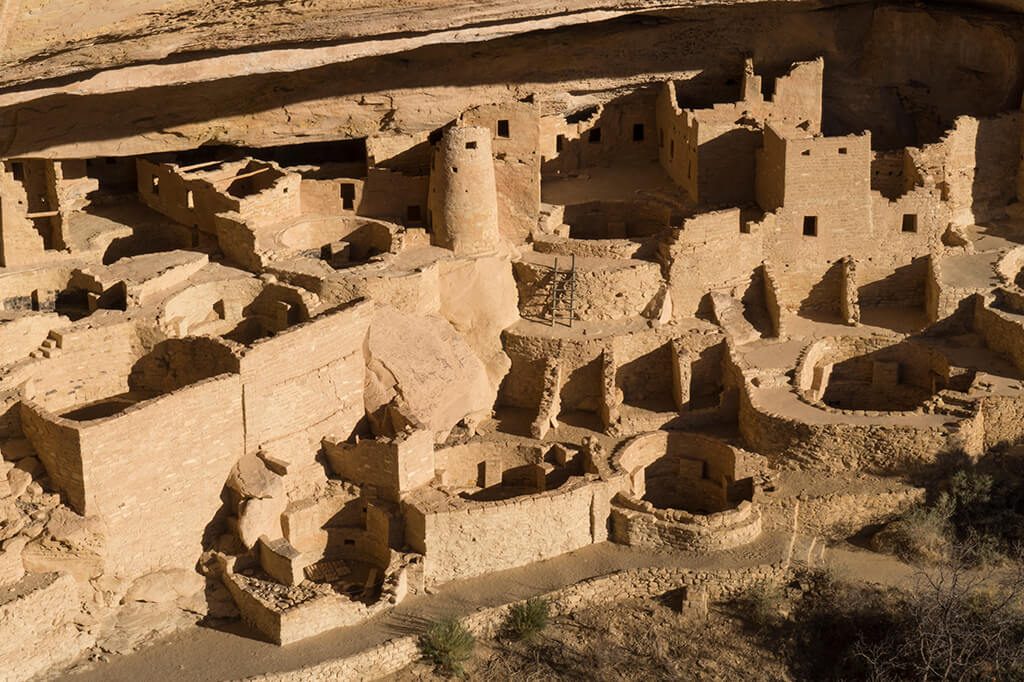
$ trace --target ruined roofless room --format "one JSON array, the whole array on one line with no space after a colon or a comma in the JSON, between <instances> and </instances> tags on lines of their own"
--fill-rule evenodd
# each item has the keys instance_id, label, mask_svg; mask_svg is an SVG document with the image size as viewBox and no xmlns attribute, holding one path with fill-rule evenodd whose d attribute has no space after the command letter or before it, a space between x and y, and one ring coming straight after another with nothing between
<instances>
[{"instance_id":1,"label":"ruined roofless room","mask_svg":"<svg viewBox=\"0 0 1024 682\"><path fill-rule=\"evenodd\" d=\"M265 2L0 0L0 681L257 680L609 679L644 680L1021 679L1024 669L1024 362L1024 1L648 0L614 3L280 0Z\"/></svg>"}]
</instances>

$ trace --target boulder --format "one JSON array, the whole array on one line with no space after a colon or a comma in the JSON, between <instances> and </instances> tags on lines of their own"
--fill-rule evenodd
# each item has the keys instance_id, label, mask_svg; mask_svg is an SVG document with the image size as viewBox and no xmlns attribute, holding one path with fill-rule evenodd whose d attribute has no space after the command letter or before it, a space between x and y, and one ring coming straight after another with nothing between
<instances>
[{"instance_id":1,"label":"boulder","mask_svg":"<svg viewBox=\"0 0 1024 682\"><path fill-rule=\"evenodd\" d=\"M284 484L282 478L269 469L263 461L255 455L245 455L237 462L230 475L227 482L228 487L237 492L242 499L279 497L284 495Z\"/></svg>"},{"instance_id":2,"label":"boulder","mask_svg":"<svg viewBox=\"0 0 1024 682\"><path fill-rule=\"evenodd\" d=\"M246 548L251 549L256 546L260 536L265 535L273 539L281 538L283 534L281 526L281 516L287 505L287 498L283 496L272 498L255 498L247 500L242 504L238 522L238 534Z\"/></svg>"},{"instance_id":3,"label":"boulder","mask_svg":"<svg viewBox=\"0 0 1024 682\"><path fill-rule=\"evenodd\" d=\"M181 599L188 599L203 591L206 584L205 578L194 571L183 569L164 569L143 576L134 581L123 598L122 603L136 601L158 603L172 602Z\"/></svg>"},{"instance_id":4,"label":"boulder","mask_svg":"<svg viewBox=\"0 0 1024 682\"><path fill-rule=\"evenodd\" d=\"M105 527L101 518L97 516L82 516L63 506L57 506L52 512L46 525L46 531L52 539L59 543L75 549L85 549L97 551L102 549L104 543Z\"/></svg>"},{"instance_id":5,"label":"boulder","mask_svg":"<svg viewBox=\"0 0 1024 682\"><path fill-rule=\"evenodd\" d=\"M0 553L0 587L16 583L24 576L25 572L22 560L22 552L28 542L28 538L21 536L17 536L4 541Z\"/></svg>"},{"instance_id":6,"label":"boulder","mask_svg":"<svg viewBox=\"0 0 1024 682\"><path fill-rule=\"evenodd\" d=\"M511 366L511 361L504 352L501 340L502 331L520 319L518 290L513 274L513 269L508 256L495 255L490 257L455 259L439 263L440 313L473 350L484 364L492 388L496 391Z\"/></svg>"},{"instance_id":7,"label":"boulder","mask_svg":"<svg viewBox=\"0 0 1024 682\"><path fill-rule=\"evenodd\" d=\"M442 438L465 416L492 407L496 396L496 386L492 386L485 366L470 347L448 322L438 317L408 314L390 307L381 307L376 310L370 325L365 347L367 366L364 402L377 436L394 436L387 426L391 421L387 416L389 406L395 405L408 421L421 424Z\"/></svg>"},{"instance_id":8,"label":"boulder","mask_svg":"<svg viewBox=\"0 0 1024 682\"><path fill-rule=\"evenodd\" d=\"M7 479L9 486L11 496L15 498L21 497L27 490L29 485L33 482L32 475L26 471L20 468L13 468L8 474Z\"/></svg>"}]
</instances>

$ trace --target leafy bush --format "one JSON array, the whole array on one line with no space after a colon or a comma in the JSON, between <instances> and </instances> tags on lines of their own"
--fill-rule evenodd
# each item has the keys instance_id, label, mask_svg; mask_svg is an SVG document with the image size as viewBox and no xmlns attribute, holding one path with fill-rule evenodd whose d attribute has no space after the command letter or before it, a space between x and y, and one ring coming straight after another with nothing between
<instances>
[{"instance_id":1,"label":"leafy bush","mask_svg":"<svg viewBox=\"0 0 1024 682\"><path fill-rule=\"evenodd\" d=\"M781 617L781 610L782 596L776 587L763 583L758 583L747 588L739 595L735 602L741 611L742 617L751 625L760 630L766 630L778 624Z\"/></svg>"},{"instance_id":2,"label":"leafy bush","mask_svg":"<svg viewBox=\"0 0 1024 682\"><path fill-rule=\"evenodd\" d=\"M547 600L541 597L536 597L523 602L515 604L510 608L508 623L508 630L518 639L525 640L547 628L549 613L549 604Z\"/></svg>"},{"instance_id":3,"label":"leafy bush","mask_svg":"<svg viewBox=\"0 0 1024 682\"><path fill-rule=\"evenodd\" d=\"M426 631L419 639L420 649L424 657L430 660L444 673L461 677L464 673L463 666L472 656L475 645L475 637L456 617L448 616L430 624Z\"/></svg>"},{"instance_id":4,"label":"leafy bush","mask_svg":"<svg viewBox=\"0 0 1024 682\"><path fill-rule=\"evenodd\" d=\"M936 564L948 559L950 553L953 529L951 518L953 511L951 501L948 497L941 497L935 504L911 508L898 519L876 534L872 541L873 548L879 551L894 554L907 561L931 564Z\"/></svg>"}]
</instances>

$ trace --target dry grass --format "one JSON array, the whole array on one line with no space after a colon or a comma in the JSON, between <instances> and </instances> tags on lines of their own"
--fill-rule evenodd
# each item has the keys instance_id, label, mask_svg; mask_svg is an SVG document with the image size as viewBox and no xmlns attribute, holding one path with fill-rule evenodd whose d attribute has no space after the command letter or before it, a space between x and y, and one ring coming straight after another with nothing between
<instances>
[{"instance_id":1,"label":"dry grass","mask_svg":"<svg viewBox=\"0 0 1024 682\"><path fill-rule=\"evenodd\" d=\"M715 610L707 621L695 621L684 617L664 602L634 599L582 609L569 615L551 618L547 628L527 641L501 639L479 642L476 659L465 667L470 679L496 681L567 680L616 682L623 681L696 679L701 680L779 680L785 677L785 665L774 652L764 648L744 631L744 624L739 618ZM417 663L399 674L396 679L405 681L440 679L427 665Z\"/></svg>"}]
</instances>

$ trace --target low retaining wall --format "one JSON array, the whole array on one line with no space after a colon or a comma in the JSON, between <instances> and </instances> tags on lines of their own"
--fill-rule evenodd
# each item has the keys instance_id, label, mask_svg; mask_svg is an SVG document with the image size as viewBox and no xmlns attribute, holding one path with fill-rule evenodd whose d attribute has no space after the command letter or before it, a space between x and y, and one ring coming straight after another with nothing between
<instances>
[{"instance_id":1,"label":"low retaining wall","mask_svg":"<svg viewBox=\"0 0 1024 682\"><path fill-rule=\"evenodd\" d=\"M747 568L712 571L649 568L625 571L586 580L563 589L542 595L549 603L551 616L563 615L584 606L633 598L649 598L685 588L705 587L710 599L724 599L735 595L755 585L781 582L789 573L789 557L782 561ZM246 680L262 682L332 682L336 680L377 680L393 674L419 659L418 634L387 641L376 647L348 657L327 661L301 669L251 677ZM482 609L460 620L476 637L491 637L498 633L507 620L512 603L500 606Z\"/></svg>"}]
</instances>

